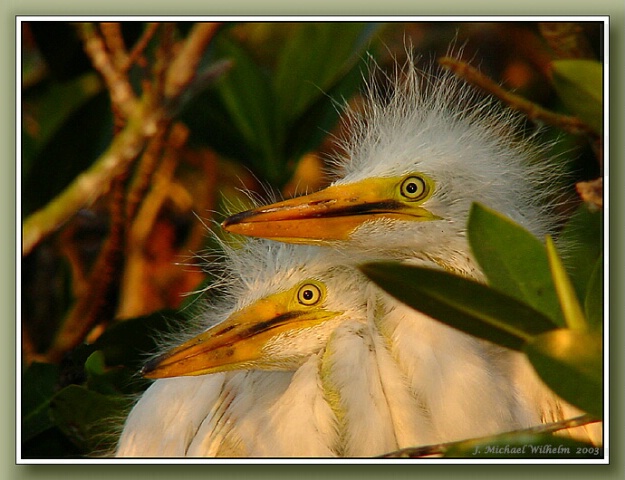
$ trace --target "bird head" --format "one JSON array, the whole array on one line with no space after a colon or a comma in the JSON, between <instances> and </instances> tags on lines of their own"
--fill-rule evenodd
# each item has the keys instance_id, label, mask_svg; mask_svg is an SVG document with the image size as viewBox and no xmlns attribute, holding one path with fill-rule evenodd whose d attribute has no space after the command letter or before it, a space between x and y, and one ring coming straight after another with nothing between
<instances>
[{"instance_id":1,"label":"bird head","mask_svg":"<svg viewBox=\"0 0 625 480\"><path fill-rule=\"evenodd\" d=\"M375 84L369 87L365 109L359 113L347 112L353 134L342 146L342 155L333 160L335 180L329 187L318 192L256 208L230 216L221 225L229 232L293 243L324 244L381 252L392 250L395 256L422 257L436 260L456 252L460 255L469 255L465 237L468 214L472 202L480 202L498 210L537 234L542 234L548 222L542 205L550 190L550 174L543 164L533 161L545 152L530 139L518 138L521 118L493 100L479 95L470 87L448 74L423 74L410 61L402 76L398 74L390 95L381 95Z\"/></svg>"},{"instance_id":2,"label":"bird head","mask_svg":"<svg viewBox=\"0 0 625 480\"><path fill-rule=\"evenodd\" d=\"M214 305L202 316L206 320L218 318L211 326L150 361L143 367L142 374L148 378L158 378L206 374L239 369L295 370L309 357L322 349L333 330L346 318L354 320L361 314L363 279L356 270L346 266L344 262L316 247L301 247L251 239L240 249L228 250L226 269L229 288L226 296L231 303Z\"/></svg>"}]
</instances>

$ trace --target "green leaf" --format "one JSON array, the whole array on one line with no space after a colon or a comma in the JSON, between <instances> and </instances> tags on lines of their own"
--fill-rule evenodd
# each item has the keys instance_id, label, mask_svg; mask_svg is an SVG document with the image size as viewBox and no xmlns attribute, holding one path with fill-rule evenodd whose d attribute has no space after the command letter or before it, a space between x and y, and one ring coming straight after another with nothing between
<instances>
[{"instance_id":1,"label":"green leaf","mask_svg":"<svg viewBox=\"0 0 625 480\"><path fill-rule=\"evenodd\" d=\"M444 457L477 458L531 458L538 459L561 458L590 458L597 459L603 457L603 449L571 438L555 436L549 434L508 433L496 436L485 439L478 439L459 442L447 450Z\"/></svg>"},{"instance_id":2,"label":"green leaf","mask_svg":"<svg viewBox=\"0 0 625 480\"><path fill-rule=\"evenodd\" d=\"M85 453L91 453L110 449L114 444L118 423L126 414L132 404L132 400L128 397L104 395L76 385L70 385L56 394L51 402L52 417L57 425L66 436Z\"/></svg>"},{"instance_id":3,"label":"green leaf","mask_svg":"<svg viewBox=\"0 0 625 480\"><path fill-rule=\"evenodd\" d=\"M598 133L602 133L603 127L603 67L598 61L574 59L576 60L558 60L552 62L552 77L554 86L559 96L568 109Z\"/></svg>"},{"instance_id":4,"label":"green leaf","mask_svg":"<svg viewBox=\"0 0 625 480\"><path fill-rule=\"evenodd\" d=\"M332 99L338 99L351 98L358 88L363 80L362 73L364 69L364 60L355 66L332 87L320 94L306 110L289 125L288 134L286 141L286 152L287 158L299 158L306 153L318 149L319 145L325 140L329 132L333 130L340 116L340 109Z\"/></svg>"},{"instance_id":5,"label":"green leaf","mask_svg":"<svg viewBox=\"0 0 625 480\"><path fill-rule=\"evenodd\" d=\"M505 216L478 203L474 203L471 208L468 225L468 238L474 255L490 284L494 288L527 304L551 319L557 326L565 326L564 321L552 279L545 247L535 236Z\"/></svg>"},{"instance_id":6,"label":"green leaf","mask_svg":"<svg viewBox=\"0 0 625 480\"><path fill-rule=\"evenodd\" d=\"M560 251L564 252L563 261L575 287L578 298L585 298L587 286L593 272L597 260L602 254L602 212L590 210L586 204L582 204L568 221L558 239L558 247Z\"/></svg>"},{"instance_id":7,"label":"green leaf","mask_svg":"<svg viewBox=\"0 0 625 480\"><path fill-rule=\"evenodd\" d=\"M106 367L104 352L96 349L87 359L84 365L84 369L87 376L87 380L86 385L89 390L108 395L116 395L124 393L132 393L135 389L130 387L131 383L133 387L138 383L137 379L131 378L136 374L136 370L130 371L122 367Z\"/></svg>"},{"instance_id":8,"label":"green leaf","mask_svg":"<svg viewBox=\"0 0 625 480\"><path fill-rule=\"evenodd\" d=\"M273 85L277 96L279 110L287 122L301 116L315 101L329 90L356 65L365 47L380 25L373 23L326 23L301 23L294 34L288 40L279 57Z\"/></svg>"},{"instance_id":9,"label":"green leaf","mask_svg":"<svg viewBox=\"0 0 625 480\"><path fill-rule=\"evenodd\" d=\"M391 295L410 306L444 323L467 333L509 348L520 350L525 342L533 336L556 328L555 324L546 316L513 298L476 282L443 271L420 267L404 265L396 262L381 262L362 265L361 270L377 284Z\"/></svg>"},{"instance_id":10,"label":"green leaf","mask_svg":"<svg viewBox=\"0 0 625 480\"><path fill-rule=\"evenodd\" d=\"M103 352L98 350L92 353L87 359L85 363L85 371L87 375L103 375L106 369L105 360Z\"/></svg>"},{"instance_id":11,"label":"green leaf","mask_svg":"<svg viewBox=\"0 0 625 480\"><path fill-rule=\"evenodd\" d=\"M214 45L215 51L220 57L232 60L234 64L228 73L222 76L215 84L217 90L230 119L239 131L241 139L249 145L251 150L259 151L261 158L254 159L253 163L263 176L270 181L275 181L281 177L281 168L285 162L280 153L280 147L285 132L280 131L275 109L276 99L267 75L254 62L248 53L240 46L222 35L215 38Z\"/></svg>"},{"instance_id":12,"label":"green leaf","mask_svg":"<svg viewBox=\"0 0 625 480\"><path fill-rule=\"evenodd\" d=\"M566 324L570 328L576 330L587 330L587 323L575 292L574 288L558 255L552 239L548 235L546 243L548 257L554 283L555 287Z\"/></svg>"},{"instance_id":13,"label":"green leaf","mask_svg":"<svg viewBox=\"0 0 625 480\"><path fill-rule=\"evenodd\" d=\"M525 346L524 351L538 374L547 385L557 394L571 404L599 418L603 416L603 360L602 337L599 332L586 332L568 329L559 329L535 336Z\"/></svg>"},{"instance_id":14,"label":"green leaf","mask_svg":"<svg viewBox=\"0 0 625 480\"><path fill-rule=\"evenodd\" d=\"M241 164L256 171L259 176L263 175L261 171L256 170L255 166L262 154L256 145L251 145L246 141L228 110L222 98L214 89L208 89L198 95L190 102L184 104L180 119L191 129L189 142L194 145L208 146L224 157L235 159Z\"/></svg>"},{"instance_id":15,"label":"green leaf","mask_svg":"<svg viewBox=\"0 0 625 480\"><path fill-rule=\"evenodd\" d=\"M54 426L49 410L50 401L54 394L58 384L59 376L59 368L55 365L43 363L32 363L24 373L22 380L22 390L21 394L22 408L22 442L25 442L46 430Z\"/></svg>"},{"instance_id":16,"label":"green leaf","mask_svg":"<svg viewBox=\"0 0 625 480\"><path fill-rule=\"evenodd\" d=\"M587 289L584 307L586 318L590 329L601 331L603 327L603 308L604 304L603 299L603 255L597 261Z\"/></svg>"}]
</instances>

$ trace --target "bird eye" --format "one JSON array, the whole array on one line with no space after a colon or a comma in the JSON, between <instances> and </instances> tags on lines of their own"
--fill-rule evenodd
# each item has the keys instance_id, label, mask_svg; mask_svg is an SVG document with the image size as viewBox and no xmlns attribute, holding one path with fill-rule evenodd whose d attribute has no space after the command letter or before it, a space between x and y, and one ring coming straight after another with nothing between
<instances>
[{"instance_id":1,"label":"bird eye","mask_svg":"<svg viewBox=\"0 0 625 480\"><path fill-rule=\"evenodd\" d=\"M427 185L424 179L420 177L416 176L409 176L402 182L401 187L401 194L405 197L410 200L415 200L423 198L427 192Z\"/></svg>"},{"instance_id":2,"label":"bird eye","mask_svg":"<svg viewBox=\"0 0 625 480\"><path fill-rule=\"evenodd\" d=\"M317 285L311 284L303 284L299 289L297 294L297 298L299 302L303 305L309 306L318 303L321 299L322 295L322 291Z\"/></svg>"}]
</instances>

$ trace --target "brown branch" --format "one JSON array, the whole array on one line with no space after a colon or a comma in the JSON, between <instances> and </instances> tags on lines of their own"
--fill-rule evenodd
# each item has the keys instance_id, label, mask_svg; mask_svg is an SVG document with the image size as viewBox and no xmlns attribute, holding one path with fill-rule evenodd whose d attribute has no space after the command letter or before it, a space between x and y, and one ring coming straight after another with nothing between
<instances>
[{"instance_id":1,"label":"brown branch","mask_svg":"<svg viewBox=\"0 0 625 480\"><path fill-rule=\"evenodd\" d=\"M193 196L195 212L210 212L214 211L215 207L218 178L218 157L216 153L208 149L204 149L199 151L186 151L184 157L185 162L202 171L201 178L201 188L197 191L192 192ZM201 248L205 241L206 235L206 224L202 221L194 222L191 232L187 237L186 243L180 248L180 252L184 254L197 251Z\"/></svg>"},{"instance_id":2,"label":"brown branch","mask_svg":"<svg viewBox=\"0 0 625 480\"><path fill-rule=\"evenodd\" d=\"M114 66L118 71L122 71L122 67L126 64L128 55L122 33L120 23L116 22L102 22L100 25L100 30L104 39L107 49L111 54Z\"/></svg>"},{"instance_id":3,"label":"brown branch","mask_svg":"<svg viewBox=\"0 0 625 480\"><path fill-rule=\"evenodd\" d=\"M126 269L123 280L117 317L121 319L143 315L163 306L156 303L150 288L155 278L148 276L151 269L146 267L154 261L149 257L150 243L150 237L154 230L164 203L171 197L171 193L175 186L175 173L180 159L178 151L187 139L189 130L179 122L171 129L166 143L161 142L161 148L162 160L159 164L150 183L152 188L148 191L140 205L127 232L127 236ZM185 195L177 195L176 200L180 201Z\"/></svg>"},{"instance_id":4,"label":"brown branch","mask_svg":"<svg viewBox=\"0 0 625 480\"><path fill-rule=\"evenodd\" d=\"M124 216L123 212L124 196L124 184L128 173L124 171L113 180L112 196L110 204L111 222L109 235L103 246L101 251L89 274L88 287L84 295L79 298L68 314L52 345L45 355L46 361L55 363L60 361L65 353L74 348L85 339L91 330L97 325L108 319L112 318L114 313L114 302L110 301L115 289L115 279L119 277L119 273L123 261L124 239Z\"/></svg>"},{"instance_id":5,"label":"brown branch","mask_svg":"<svg viewBox=\"0 0 625 480\"><path fill-rule=\"evenodd\" d=\"M495 443L501 440L502 436L512 441L512 437L518 435L533 435L554 433L561 430L574 428L601 421L588 414L585 414L578 417L540 425L519 430L504 433L492 436L488 436L467 440L430 445L419 447L411 447L398 450L381 456L380 458L418 458L443 455L452 448L457 446Z\"/></svg>"},{"instance_id":6,"label":"brown branch","mask_svg":"<svg viewBox=\"0 0 625 480\"><path fill-rule=\"evenodd\" d=\"M126 75L118 70L115 66L111 57L107 51L103 40L98 34L96 30L92 24L84 23L79 25L78 31L83 41L85 51L90 58L94 67L102 76L107 86L112 103L127 117L131 116L137 104L137 100L130 83Z\"/></svg>"},{"instance_id":7,"label":"brown branch","mask_svg":"<svg viewBox=\"0 0 625 480\"><path fill-rule=\"evenodd\" d=\"M171 23L164 23L162 30L161 40L156 53L156 58L153 67L152 75L153 79L150 89L151 94L150 97L152 101L158 104L162 103L165 96L165 90L167 71L167 67L172 63L174 42L175 25Z\"/></svg>"},{"instance_id":8,"label":"brown branch","mask_svg":"<svg viewBox=\"0 0 625 480\"><path fill-rule=\"evenodd\" d=\"M589 126L584 123L577 117L558 114L545 109L534 103L520 96L505 90L493 81L468 64L459 60L448 57L443 57L438 60L440 64L468 82L482 89L501 100L512 108L523 113L531 120L537 120L548 123L572 134L586 134L592 137L597 136Z\"/></svg>"},{"instance_id":9,"label":"brown branch","mask_svg":"<svg viewBox=\"0 0 625 480\"><path fill-rule=\"evenodd\" d=\"M163 204L169 195L170 187L174 180L174 176L179 160L179 156L176 152L184 143L188 136L188 129L182 124L178 123L171 129L168 140L162 153L162 160L154 174L151 184L152 188L147 194L146 199L141 205L135 216L135 219L129 231L129 243L132 248L141 248L147 239L159 212Z\"/></svg>"},{"instance_id":10,"label":"brown branch","mask_svg":"<svg viewBox=\"0 0 625 480\"><path fill-rule=\"evenodd\" d=\"M127 72L131 68L134 63L137 63L142 56L145 49L152 38L158 29L160 23L148 23L142 35L137 42L136 42L127 58L126 62L121 68L122 72Z\"/></svg>"},{"instance_id":11,"label":"brown branch","mask_svg":"<svg viewBox=\"0 0 625 480\"><path fill-rule=\"evenodd\" d=\"M155 134L149 141L134 173L134 176L129 188L126 200L126 212L125 214L128 228L130 227L130 223L133 222L139 207L152 181L152 178L162 154L164 145L164 138L170 125L161 122Z\"/></svg>"},{"instance_id":12,"label":"brown branch","mask_svg":"<svg viewBox=\"0 0 625 480\"><path fill-rule=\"evenodd\" d=\"M218 23L199 23L194 26L186 40L181 50L169 67L166 75L165 96L170 99L177 98L193 80L195 78L197 67L200 62L206 48L216 33L221 24Z\"/></svg>"},{"instance_id":13,"label":"brown branch","mask_svg":"<svg viewBox=\"0 0 625 480\"><path fill-rule=\"evenodd\" d=\"M79 175L64 191L42 208L25 219L22 226L23 236L22 254L26 255L46 236L55 230L75 214L79 209L89 205L110 188L112 178L128 167L137 158L145 143L145 139L155 134L164 112L160 105L148 104L144 101L138 102L126 77L115 68L102 40L91 24L80 24L79 31L85 44L85 50L104 79L111 96L113 104L124 115L126 122L122 129L116 134L109 147L95 162L90 168ZM199 24L194 27L176 59L169 67L167 71L165 88L179 95L194 76L194 69L200 61L203 50L213 36L218 26L217 24Z\"/></svg>"}]
</instances>

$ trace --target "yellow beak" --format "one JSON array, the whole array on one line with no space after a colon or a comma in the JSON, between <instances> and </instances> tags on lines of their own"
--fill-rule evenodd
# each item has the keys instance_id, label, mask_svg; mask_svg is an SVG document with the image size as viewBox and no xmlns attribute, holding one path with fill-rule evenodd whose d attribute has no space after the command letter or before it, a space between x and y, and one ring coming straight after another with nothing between
<instances>
[{"instance_id":1,"label":"yellow beak","mask_svg":"<svg viewBox=\"0 0 625 480\"><path fill-rule=\"evenodd\" d=\"M381 218L416 221L431 220L438 218L426 209L417 204L400 200L394 190L397 179L391 178L370 178L351 184L330 186L318 192L239 213L228 217L222 224L223 228L232 233L277 240L289 243L317 243L335 240L347 240L354 231L365 222Z\"/></svg>"},{"instance_id":2,"label":"yellow beak","mask_svg":"<svg viewBox=\"0 0 625 480\"><path fill-rule=\"evenodd\" d=\"M142 375L147 378L159 378L208 374L237 369L256 368L279 368L280 359L272 358L266 355L263 349L269 340L284 332L311 327L337 315L337 312L331 312L318 308L292 308L291 292L287 291L266 297L234 313L222 323L216 325L192 339L147 363L142 370Z\"/></svg>"}]
</instances>

